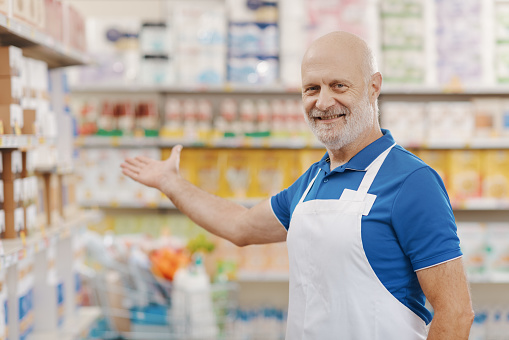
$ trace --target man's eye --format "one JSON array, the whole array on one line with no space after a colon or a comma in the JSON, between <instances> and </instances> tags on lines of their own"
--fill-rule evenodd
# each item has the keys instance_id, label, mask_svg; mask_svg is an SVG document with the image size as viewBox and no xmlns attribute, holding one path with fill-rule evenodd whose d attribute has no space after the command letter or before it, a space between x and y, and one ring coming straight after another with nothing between
<instances>
[{"instance_id":1,"label":"man's eye","mask_svg":"<svg viewBox=\"0 0 509 340\"><path fill-rule=\"evenodd\" d=\"M342 88L345 86L342 84L335 84L334 86L337 88Z\"/></svg>"},{"instance_id":2,"label":"man's eye","mask_svg":"<svg viewBox=\"0 0 509 340\"><path fill-rule=\"evenodd\" d=\"M315 91L319 89L319 87L317 86L314 86L306 88L306 92L311 91Z\"/></svg>"}]
</instances>

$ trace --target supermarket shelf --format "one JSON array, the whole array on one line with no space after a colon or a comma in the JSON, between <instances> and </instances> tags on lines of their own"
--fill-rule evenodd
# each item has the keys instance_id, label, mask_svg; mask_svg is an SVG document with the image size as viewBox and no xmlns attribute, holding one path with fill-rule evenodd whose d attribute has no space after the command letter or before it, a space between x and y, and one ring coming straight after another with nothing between
<instances>
[{"instance_id":1,"label":"supermarket shelf","mask_svg":"<svg viewBox=\"0 0 509 340\"><path fill-rule=\"evenodd\" d=\"M289 282L289 272L272 272L268 271L262 272L256 272L240 271L237 275L237 281L242 282Z\"/></svg>"},{"instance_id":2,"label":"supermarket shelf","mask_svg":"<svg viewBox=\"0 0 509 340\"><path fill-rule=\"evenodd\" d=\"M5 268L15 264L24 258L29 255L35 254L57 243L61 239L65 239L69 237L73 230L87 223L93 223L102 219L103 214L98 211L87 211L79 214L74 218L54 225L26 238L26 244L24 245L22 239L12 239L2 240L1 243L3 249L3 253L0 257L0 264L1 268Z\"/></svg>"},{"instance_id":3,"label":"supermarket shelf","mask_svg":"<svg viewBox=\"0 0 509 340\"><path fill-rule=\"evenodd\" d=\"M235 85L231 84L219 85L208 85L204 84L198 85L179 86L159 85L120 84L98 84L100 85L78 86L73 86L70 93L98 93L102 92L113 93L178 93L186 94L197 93L226 94L300 94L302 89L294 87L287 87L279 85Z\"/></svg>"},{"instance_id":4,"label":"supermarket shelf","mask_svg":"<svg viewBox=\"0 0 509 340\"><path fill-rule=\"evenodd\" d=\"M9 149L28 148L36 146L40 143L39 138L33 135L0 135L0 149Z\"/></svg>"},{"instance_id":5,"label":"supermarket shelf","mask_svg":"<svg viewBox=\"0 0 509 340\"><path fill-rule=\"evenodd\" d=\"M67 66L89 64L91 60L85 56L82 52L75 51L62 45L46 34L29 25L0 13L0 40L2 45L13 45L23 49L24 56L44 61L47 63L49 68L63 67Z\"/></svg>"},{"instance_id":6,"label":"supermarket shelf","mask_svg":"<svg viewBox=\"0 0 509 340\"><path fill-rule=\"evenodd\" d=\"M141 85L135 84L105 84L101 85L75 86L71 88L71 93L82 93L82 94L103 92L110 93L180 93L184 94L199 93L224 94L282 94L301 95L301 89L296 87L287 87L280 85L223 85L209 86L205 85L185 86ZM407 85L383 85L381 95L505 95L509 94L509 86L466 87L460 87L456 88L429 86Z\"/></svg>"},{"instance_id":7,"label":"supermarket shelf","mask_svg":"<svg viewBox=\"0 0 509 340\"><path fill-rule=\"evenodd\" d=\"M60 329L56 331L35 332L28 337L28 340L76 340L85 338L91 327L102 314L100 307L80 307L75 315L70 317L66 317L64 323Z\"/></svg>"},{"instance_id":8,"label":"supermarket shelf","mask_svg":"<svg viewBox=\"0 0 509 340\"><path fill-rule=\"evenodd\" d=\"M172 147L178 144L188 147L196 148L197 147L202 148L206 147L211 148L266 148L289 149L316 148L323 149L323 146L317 142L310 142L303 139L297 139L293 140L289 139L264 138L246 137L221 139L214 141L192 141L183 139L147 137L114 137L92 136L78 136L75 140L75 146L79 148L123 147L133 148L154 147Z\"/></svg>"}]
</instances>

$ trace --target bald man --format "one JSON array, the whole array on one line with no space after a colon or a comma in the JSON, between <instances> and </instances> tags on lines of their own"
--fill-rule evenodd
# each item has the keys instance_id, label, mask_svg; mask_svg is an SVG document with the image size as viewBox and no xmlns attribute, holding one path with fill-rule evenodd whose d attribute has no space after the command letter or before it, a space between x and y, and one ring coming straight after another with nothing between
<instances>
[{"instance_id":1,"label":"bald man","mask_svg":"<svg viewBox=\"0 0 509 340\"><path fill-rule=\"evenodd\" d=\"M347 32L334 32L317 39L306 52L302 64L302 97L305 116L310 128L327 149L327 153L287 189L249 209L204 192L179 176L179 162L182 146L175 146L168 160L160 161L145 158L127 159L122 166L124 174L141 183L158 189L168 196L178 209L203 228L240 246L287 241L290 264L290 291L286 340L304 339L321 340L333 339L358 340L468 339L473 316L469 292L462 263L454 216L444 185L436 172L416 157L395 143L389 131L381 129L378 122L377 99L380 93L382 80L371 51L363 40ZM433 308L434 316L425 306L426 297Z\"/></svg>"}]
</instances>

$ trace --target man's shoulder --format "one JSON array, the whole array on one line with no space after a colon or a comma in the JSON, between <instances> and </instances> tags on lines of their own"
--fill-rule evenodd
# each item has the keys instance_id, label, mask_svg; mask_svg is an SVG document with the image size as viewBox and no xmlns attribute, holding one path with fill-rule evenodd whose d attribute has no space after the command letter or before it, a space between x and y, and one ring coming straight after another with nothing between
<instances>
[{"instance_id":1,"label":"man's shoulder","mask_svg":"<svg viewBox=\"0 0 509 340\"><path fill-rule=\"evenodd\" d=\"M405 174L409 174L423 168L430 168L428 164L427 164L417 156L411 152L399 145L396 145L393 150L389 155L387 165L396 173Z\"/></svg>"}]
</instances>

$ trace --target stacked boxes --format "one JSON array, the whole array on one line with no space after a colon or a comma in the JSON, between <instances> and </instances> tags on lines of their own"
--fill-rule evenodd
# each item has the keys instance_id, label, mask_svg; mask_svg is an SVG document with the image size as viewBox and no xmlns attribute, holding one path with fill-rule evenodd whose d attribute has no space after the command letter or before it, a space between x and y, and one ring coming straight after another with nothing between
<instances>
[{"instance_id":1,"label":"stacked boxes","mask_svg":"<svg viewBox=\"0 0 509 340\"><path fill-rule=\"evenodd\" d=\"M32 234L37 228L37 209L36 205L37 195L37 179L34 172L34 151L22 151L22 168L21 177L23 184L23 206L25 226L24 230L27 235Z\"/></svg>"},{"instance_id":2,"label":"stacked boxes","mask_svg":"<svg viewBox=\"0 0 509 340\"><path fill-rule=\"evenodd\" d=\"M23 181L21 177L22 169L22 156L20 151L6 150L2 152L3 172L2 172L4 192L5 231L3 235L4 238L14 238L18 237L25 227L23 203L24 196L23 189Z\"/></svg>"},{"instance_id":3,"label":"stacked boxes","mask_svg":"<svg viewBox=\"0 0 509 340\"><path fill-rule=\"evenodd\" d=\"M13 46L0 47L0 87L3 91L0 91L0 118L3 126L0 131L7 134L21 133L20 129L23 127L23 118L22 111L20 106L23 95L22 78L21 78L23 58L21 49Z\"/></svg>"}]
</instances>

